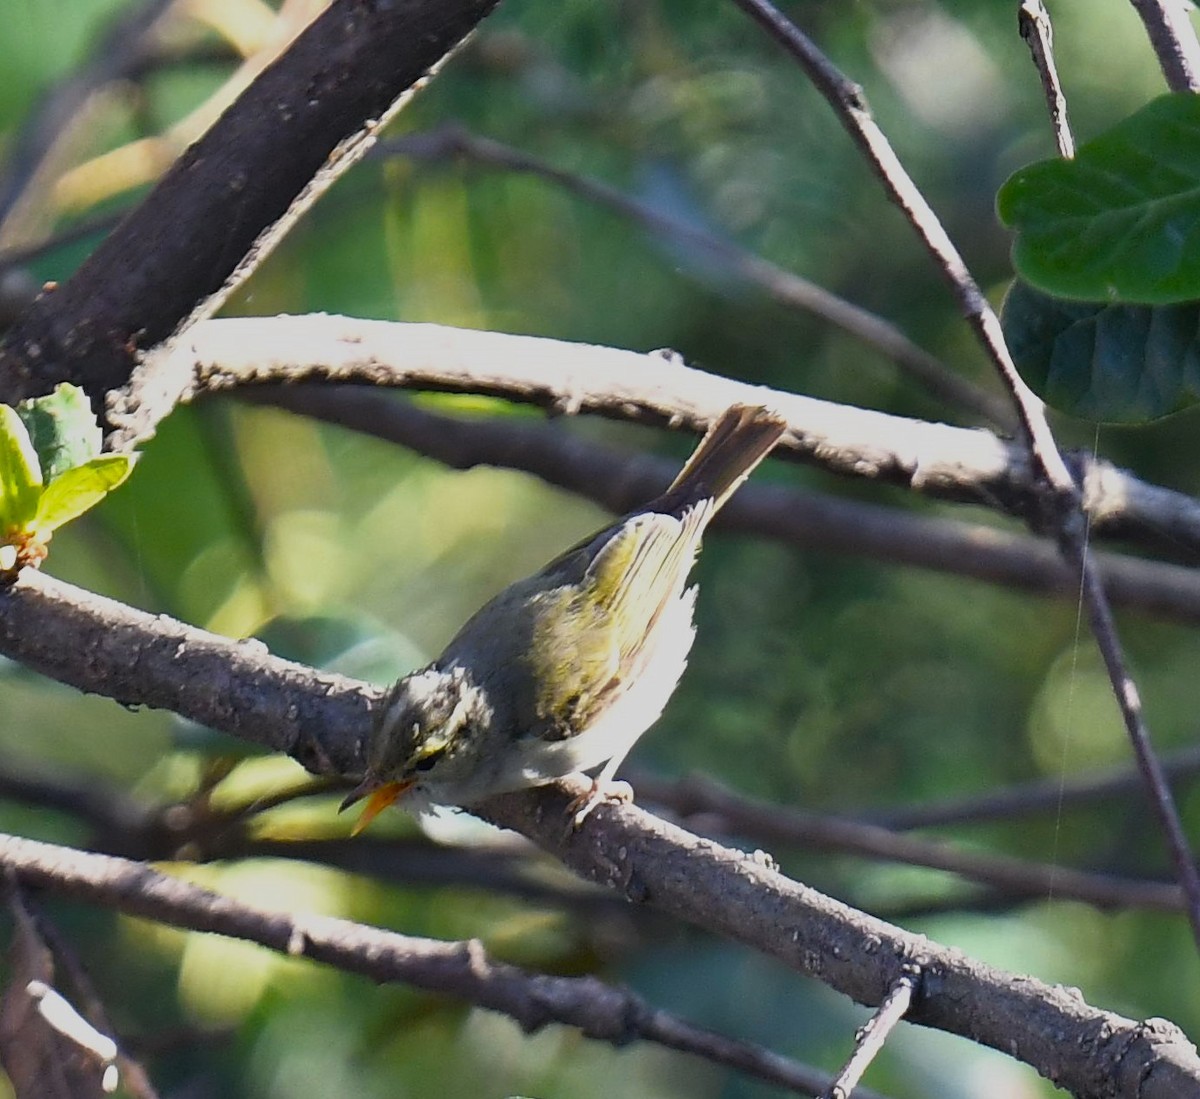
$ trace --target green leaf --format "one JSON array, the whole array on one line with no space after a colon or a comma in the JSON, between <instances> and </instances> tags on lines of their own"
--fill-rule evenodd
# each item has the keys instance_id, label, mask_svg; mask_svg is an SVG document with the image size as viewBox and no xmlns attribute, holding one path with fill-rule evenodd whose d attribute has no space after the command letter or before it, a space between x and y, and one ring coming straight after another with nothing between
<instances>
[{"instance_id":1,"label":"green leaf","mask_svg":"<svg viewBox=\"0 0 1200 1099\"><path fill-rule=\"evenodd\" d=\"M81 388L61 382L50 395L23 402L16 408L25 424L41 463L43 475L47 483L68 469L82 465L99 454L102 443L102 433L87 396Z\"/></svg>"},{"instance_id":2,"label":"green leaf","mask_svg":"<svg viewBox=\"0 0 1200 1099\"><path fill-rule=\"evenodd\" d=\"M1016 280L1006 296L1001 317L1005 337L1021 376L1050 406L1075 416L1104 422L1142 423L1173 413L1200 401L1200 302L1158 306L1142 306L1068 301L1048 296Z\"/></svg>"},{"instance_id":3,"label":"green leaf","mask_svg":"<svg viewBox=\"0 0 1200 1099\"><path fill-rule=\"evenodd\" d=\"M137 456L125 455L103 455L65 471L57 477L46 487L39 500L33 526L37 533L44 536L76 518L95 505L127 478L133 467Z\"/></svg>"},{"instance_id":4,"label":"green leaf","mask_svg":"<svg viewBox=\"0 0 1200 1099\"><path fill-rule=\"evenodd\" d=\"M1012 261L1018 274L1037 289L1063 297L1096 302L1118 301L1135 304L1171 304L1200 298L1200 97L1189 93L1162 96L1079 149L1076 158L1040 162L1018 170L1001 188L998 198L999 216L1016 231Z\"/></svg>"},{"instance_id":5,"label":"green leaf","mask_svg":"<svg viewBox=\"0 0 1200 1099\"><path fill-rule=\"evenodd\" d=\"M23 528L34 516L42 490L42 479L38 459L25 426L13 408L0 404L0 537L12 528Z\"/></svg>"}]
</instances>

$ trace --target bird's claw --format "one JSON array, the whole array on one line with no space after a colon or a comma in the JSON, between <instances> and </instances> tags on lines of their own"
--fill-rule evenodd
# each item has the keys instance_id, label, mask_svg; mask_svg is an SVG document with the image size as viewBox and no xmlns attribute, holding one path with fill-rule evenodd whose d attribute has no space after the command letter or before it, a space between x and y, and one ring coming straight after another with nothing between
<instances>
[{"instance_id":1,"label":"bird's claw","mask_svg":"<svg viewBox=\"0 0 1200 1099\"><path fill-rule=\"evenodd\" d=\"M633 803L634 797L632 788L627 782L610 780L606 781L597 779L592 781L587 791L571 800L567 807L567 812L570 819L569 833L578 830L590 814L602 803L608 801L625 804Z\"/></svg>"}]
</instances>

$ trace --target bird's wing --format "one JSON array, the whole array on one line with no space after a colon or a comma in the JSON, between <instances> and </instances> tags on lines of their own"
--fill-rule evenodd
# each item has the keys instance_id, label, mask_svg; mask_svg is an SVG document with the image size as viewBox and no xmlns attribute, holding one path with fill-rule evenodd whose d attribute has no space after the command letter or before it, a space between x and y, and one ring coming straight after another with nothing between
<instances>
[{"instance_id":1,"label":"bird's wing","mask_svg":"<svg viewBox=\"0 0 1200 1099\"><path fill-rule=\"evenodd\" d=\"M536 718L529 732L542 739L555 740L568 738L582 730L637 678L647 653L644 648L666 606L681 596L712 501L702 501L679 516L655 512L638 513L609 529L586 550L591 558L585 570L563 586L547 586L536 601L542 605L534 616L532 647L534 662L541 672L534 702Z\"/></svg>"},{"instance_id":2,"label":"bird's wing","mask_svg":"<svg viewBox=\"0 0 1200 1099\"><path fill-rule=\"evenodd\" d=\"M713 501L704 498L678 516L653 511L632 515L596 553L586 572L583 585L602 612L617 647L622 668L628 671L637 665L637 656L667 605L681 595L698 549L702 531L708 520Z\"/></svg>"}]
</instances>

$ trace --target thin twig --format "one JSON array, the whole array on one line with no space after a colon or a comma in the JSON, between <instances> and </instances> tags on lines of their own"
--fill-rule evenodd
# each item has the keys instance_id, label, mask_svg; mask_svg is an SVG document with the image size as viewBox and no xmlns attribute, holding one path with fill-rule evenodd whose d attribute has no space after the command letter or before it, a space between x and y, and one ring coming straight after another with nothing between
<instances>
[{"instance_id":1,"label":"thin twig","mask_svg":"<svg viewBox=\"0 0 1200 1099\"><path fill-rule=\"evenodd\" d=\"M1004 429L1011 430L1016 424L1008 403L963 377L916 344L894 324L802 277L722 237L637 200L604 183L553 166L536 157L490 139L474 135L458 126L448 126L426 133L412 134L379 143L378 155L402 155L425 160L436 160L458 157L480 164L537 176L610 211L675 244L680 244L722 264L726 273L757 286L778 303L790 309L813 313L882 353L930 393L952 407L969 411Z\"/></svg>"},{"instance_id":2,"label":"thin twig","mask_svg":"<svg viewBox=\"0 0 1200 1099\"><path fill-rule=\"evenodd\" d=\"M1191 4L1186 0L1130 0L1142 20L1169 87L1175 92L1195 92L1200 90L1200 45L1190 19Z\"/></svg>"},{"instance_id":3,"label":"thin twig","mask_svg":"<svg viewBox=\"0 0 1200 1099\"><path fill-rule=\"evenodd\" d=\"M1072 779L1046 778L989 792L915 805L866 809L853 814L853 818L898 831L942 826L1018 819L1032 814L1053 813L1069 806L1083 806L1118 798L1128 798L1145 790L1140 773L1133 767L1124 767L1096 774L1078 776ZM1184 748L1162 759L1164 770L1176 781L1200 775L1200 747Z\"/></svg>"},{"instance_id":4,"label":"thin twig","mask_svg":"<svg viewBox=\"0 0 1200 1099\"><path fill-rule=\"evenodd\" d=\"M403 935L338 918L287 913L256 907L164 875L143 864L0 834L0 863L22 882L166 924L246 940L293 957L305 957L382 982L400 982L428 991L451 995L511 1017L527 1031L535 1031L552 1022L575 1027L588 1037L620 1046L636 1038L688 1053L802 1094L816 1094L828 1083L828 1076L756 1045L724 1037L653 1007L631 992L613 988L594 978L538 975L491 959L479 942L445 942Z\"/></svg>"},{"instance_id":5,"label":"thin twig","mask_svg":"<svg viewBox=\"0 0 1200 1099\"><path fill-rule=\"evenodd\" d=\"M345 789L345 782L335 777L329 776L320 778L306 778L292 785L282 787L234 806L222 809L221 816L226 825L246 820L297 800L330 794Z\"/></svg>"},{"instance_id":6,"label":"thin twig","mask_svg":"<svg viewBox=\"0 0 1200 1099\"><path fill-rule=\"evenodd\" d=\"M957 847L943 841L902 834L877 824L777 805L736 794L712 780L697 775L674 783L642 777L635 788L646 801L666 807L690 826L704 832L739 836L767 846L784 845L831 851L939 870L1021 897L1044 897L1051 894L1061 899L1074 899L1105 910L1129 907L1180 913L1185 908L1179 887L1171 882L1144 881L1090 872Z\"/></svg>"},{"instance_id":7,"label":"thin twig","mask_svg":"<svg viewBox=\"0 0 1200 1099\"><path fill-rule=\"evenodd\" d=\"M964 317L980 337L1018 408L1020 428L1054 492L1074 494L1075 487L1042 414L1041 403L1021 379L1005 347L998 320L932 208L906 172L885 134L875 121L862 88L844 75L793 22L766 0L733 0L796 60L833 109L891 199L912 225L957 299Z\"/></svg>"},{"instance_id":8,"label":"thin twig","mask_svg":"<svg viewBox=\"0 0 1200 1099\"><path fill-rule=\"evenodd\" d=\"M1041 402L1018 373L1007 348L998 319L936 215L901 164L885 135L875 122L860 90L792 23L766 0L734 0L797 60L834 109L895 204L902 210L958 298L961 310L987 352L1016 405L1025 442L1042 486L1041 512L1032 521L1055 532L1065 557L1077 570L1088 617L1149 794L1166 840L1176 875L1187 900L1187 914L1195 940L1200 947L1200 876L1172 795L1152 747L1138 692L1126 664L1112 614L1088 548L1082 497L1058 449Z\"/></svg>"},{"instance_id":9,"label":"thin twig","mask_svg":"<svg viewBox=\"0 0 1200 1099\"><path fill-rule=\"evenodd\" d=\"M3 867L4 894L12 920L12 937L7 960L6 986L0 999L0 1059L12 1090L19 1099L40 1099L47 1094L91 1099L113 1089L102 1086L111 1082L112 1063L118 1051L113 1037L96 1029L54 988L55 960L30 909L21 882L11 869Z\"/></svg>"},{"instance_id":10,"label":"thin twig","mask_svg":"<svg viewBox=\"0 0 1200 1099\"><path fill-rule=\"evenodd\" d=\"M908 1012L920 983L920 969L911 965L897 980L870 1020L857 1032L854 1052L821 1099L849 1099L856 1090L863 1075L883 1047L891 1033Z\"/></svg>"},{"instance_id":11,"label":"thin twig","mask_svg":"<svg viewBox=\"0 0 1200 1099\"><path fill-rule=\"evenodd\" d=\"M36 195L39 202L49 188L38 183L47 184L57 149L62 149L88 120L87 106L101 89L137 70L157 48L155 40L160 23L175 0L144 0L132 10L123 13L103 35L88 62L55 88L35 107L24 126L11 143L0 184L0 240L22 239L23 234L13 231L13 222L19 220L26 200Z\"/></svg>"},{"instance_id":12,"label":"thin twig","mask_svg":"<svg viewBox=\"0 0 1200 1099\"><path fill-rule=\"evenodd\" d=\"M628 919L632 911L613 896L575 882L550 880L533 862L534 848L515 834L511 844L491 844L484 850L448 847L423 837L281 839L249 834L246 824L251 815L298 797L349 788L347 780L331 776L314 780L303 789L292 787L254 802L226 808L208 805L198 813L190 801L159 808L138 808L122 792L90 778L85 784L54 777L37 778L13 773L8 767L0 767L0 797L24 804L52 808L86 823L92 829L86 840L91 850L149 862L189 860L199 862L253 858L282 858L320 864L384 882L411 887L448 886L499 893L559 909Z\"/></svg>"},{"instance_id":13,"label":"thin twig","mask_svg":"<svg viewBox=\"0 0 1200 1099\"><path fill-rule=\"evenodd\" d=\"M1018 13L1018 23L1020 34L1027 44L1041 81L1057 146L1061 157L1069 159L1075 156L1075 145L1069 122L1067 103L1058 75L1053 52L1053 28L1043 0L1022 0Z\"/></svg>"},{"instance_id":14,"label":"thin twig","mask_svg":"<svg viewBox=\"0 0 1200 1099\"><path fill-rule=\"evenodd\" d=\"M39 909L33 913L43 938L53 953L56 960L65 973L82 1005L85 1017L99 1032L108 1035L116 1035L116 1030L109 1017L105 1006L80 958L56 925ZM143 1065L126 1051L123 1039L118 1045L115 1062L120 1071L124 1089L133 1099L158 1099L158 1093Z\"/></svg>"}]
</instances>

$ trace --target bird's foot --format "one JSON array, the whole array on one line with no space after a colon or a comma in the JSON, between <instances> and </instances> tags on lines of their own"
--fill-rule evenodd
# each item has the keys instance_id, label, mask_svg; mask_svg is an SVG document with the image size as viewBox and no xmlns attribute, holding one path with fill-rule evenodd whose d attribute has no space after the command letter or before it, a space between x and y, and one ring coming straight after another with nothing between
<instances>
[{"instance_id":1,"label":"bird's foot","mask_svg":"<svg viewBox=\"0 0 1200 1099\"><path fill-rule=\"evenodd\" d=\"M572 799L567 808L571 832L578 830L589 815L602 803L608 801L627 804L632 803L634 799L632 787L626 782L598 778L592 780L590 787L586 792Z\"/></svg>"}]
</instances>

